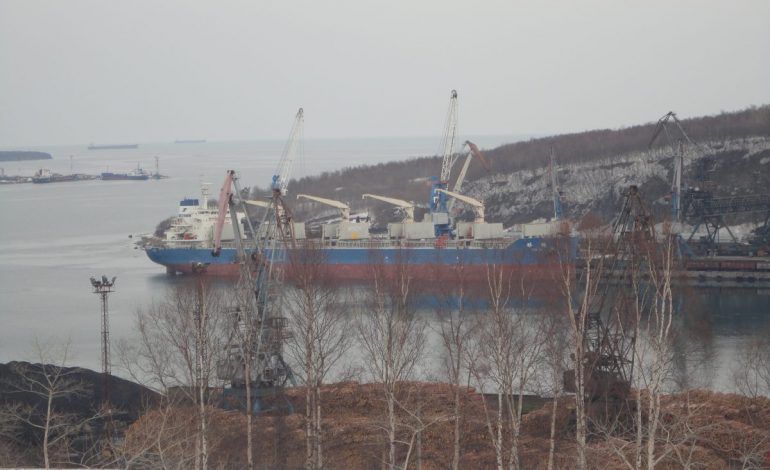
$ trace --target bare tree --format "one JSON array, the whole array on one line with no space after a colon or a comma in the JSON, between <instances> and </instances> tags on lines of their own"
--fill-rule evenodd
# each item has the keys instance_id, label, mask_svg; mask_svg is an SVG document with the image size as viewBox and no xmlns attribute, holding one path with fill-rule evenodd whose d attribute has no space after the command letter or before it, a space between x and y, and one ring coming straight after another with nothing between
<instances>
[{"instance_id":1,"label":"bare tree","mask_svg":"<svg viewBox=\"0 0 770 470\"><path fill-rule=\"evenodd\" d=\"M35 353L40 364L14 363L14 376L4 379L4 386L10 390L9 397L16 396L16 400L5 404L0 410L0 420L6 423L5 429L32 428L41 434L41 445L42 461L45 468L50 468L52 464L69 464L72 439L91 433L90 424L103 416L97 409L89 418L73 411L67 411L63 406L70 402L90 397L91 389L78 377L81 369L65 367L69 359L69 342L63 344L49 343L43 344L36 338L34 342Z\"/></svg>"},{"instance_id":2,"label":"bare tree","mask_svg":"<svg viewBox=\"0 0 770 470\"><path fill-rule=\"evenodd\" d=\"M215 380L214 370L218 359L224 350L224 332L225 322L223 293L201 278L194 278L189 282L175 286L164 301L138 314L137 319L138 338L134 344L124 341L119 345L120 356L125 370L137 381L164 392L166 406L177 402L169 399L169 392L173 391L184 399L194 404L197 410L196 437L194 468L207 469L209 450L209 407L212 396L208 390Z\"/></svg>"},{"instance_id":3,"label":"bare tree","mask_svg":"<svg viewBox=\"0 0 770 470\"><path fill-rule=\"evenodd\" d=\"M475 350L470 368L477 386L482 393L490 388L494 389L497 399L497 408L491 414L486 400L482 397L488 433L494 447L498 469L509 468L522 469L519 453L524 396L530 381L535 377L538 359L543 342L539 339L523 308L515 309L510 304L512 296L519 289L523 304L530 298L531 290L528 286L526 276L515 279L500 266L492 265L487 267L489 309L485 313L478 330Z\"/></svg>"},{"instance_id":4,"label":"bare tree","mask_svg":"<svg viewBox=\"0 0 770 470\"><path fill-rule=\"evenodd\" d=\"M453 404L452 418L453 424L453 435L451 469L456 470L460 468L461 444L461 427L463 416L462 384L467 375L466 383L470 379L467 364L467 348L476 329L477 321L469 317L470 313L466 305L468 293L468 288L464 266L460 265L454 268L455 279L451 282L442 283L439 295L439 304L437 314L439 323L437 329L444 350L443 365L447 377L453 388L452 400Z\"/></svg>"},{"instance_id":5,"label":"bare tree","mask_svg":"<svg viewBox=\"0 0 770 470\"><path fill-rule=\"evenodd\" d=\"M582 256L586 264L578 280L573 263L567 263L562 265L561 285L570 331L572 374L565 374L565 389L574 393L575 397L575 423L577 459L576 467L581 470L585 470L587 466L587 444L588 426L586 401L587 381L590 377L591 362L588 356L586 337L589 326L588 317L597 295L597 291L604 265L604 257L598 256L594 246L597 242L588 236L583 242L582 251Z\"/></svg>"},{"instance_id":6,"label":"bare tree","mask_svg":"<svg viewBox=\"0 0 770 470\"><path fill-rule=\"evenodd\" d=\"M737 361L737 366L733 373L733 377L736 388L743 394L750 397L766 396L770 394L770 337L767 331L756 334L749 338L739 349Z\"/></svg>"},{"instance_id":7,"label":"bare tree","mask_svg":"<svg viewBox=\"0 0 770 470\"><path fill-rule=\"evenodd\" d=\"M547 469L552 470L554 466L554 459L556 446L557 418L559 411L558 405L563 393L563 381L564 373L568 368L568 352L570 348L569 328L567 324L567 318L563 311L560 307L547 306L537 311L537 337L544 339L541 351L541 357L539 363L542 369L539 379L540 389L543 394L552 396Z\"/></svg>"},{"instance_id":8,"label":"bare tree","mask_svg":"<svg viewBox=\"0 0 770 470\"><path fill-rule=\"evenodd\" d=\"M632 277L633 292L636 296L634 307L636 316L634 324L636 329L633 351L638 385L636 389L636 443L639 448L644 441L645 458L648 469L653 469L671 450L666 448L661 455L656 456L656 445L661 419L661 400L664 390L664 384L670 375L672 367L672 357L671 346L674 309L672 286L672 275L674 267L675 238L668 232L660 248L657 244L648 247L647 260L648 281L642 285L638 277ZM641 468L642 459L638 452L634 468ZM641 410L646 403L646 418ZM641 388L647 390L643 396Z\"/></svg>"},{"instance_id":9,"label":"bare tree","mask_svg":"<svg viewBox=\"0 0 770 470\"><path fill-rule=\"evenodd\" d=\"M400 252L398 261L391 265L386 265L382 260L372 263L373 278L369 287L369 295L364 303L356 324L364 365L373 380L381 384L387 411L387 417L383 429L387 436L387 455L384 461L391 470L396 468L399 423L397 414L400 410L399 394L402 383L410 378L422 357L425 340L425 322L418 318L413 308L413 285L409 273L406 255Z\"/></svg>"},{"instance_id":10,"label":"bare tree","mask_svg":"<svg viewBox=\"0 0 770 470\"><path fill-rule=\"evenodd\" d=\"M323 469L323 438L321 404L321 388L332 369L349 350L351 337L347 328L347 316L342 309L340 294L340 286L329 281L324 274L327 264L322 251L307 245L290 253L289 272L287 278L288 284L284 288L284 306L293 335L287 343L289 355L293 360L295 373L305 386L306 404L306 469Z\"/></svg>"},{"instance_id":11,"label":"bare tree","mask_svg":"<svg viewBox=\"0 0 770 470\"><path fill-rule=\"evenodd\" d=\"M121 445L117 447L116 460L126 469L135 468L189 469L200 463L200 456L197 452L199 444L198 432L189 432L199 426L199 418L196 407L190 407L188 398L173 394L165 396L158 404L147 409L138 423L129 428Z\"/></svg>"}]
</instances>

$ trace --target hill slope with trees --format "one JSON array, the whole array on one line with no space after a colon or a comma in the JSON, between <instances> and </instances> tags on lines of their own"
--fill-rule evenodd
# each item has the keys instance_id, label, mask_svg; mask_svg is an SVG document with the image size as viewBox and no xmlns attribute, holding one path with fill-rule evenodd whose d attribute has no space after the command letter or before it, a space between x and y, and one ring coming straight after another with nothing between
<instances>
[{"instance_id":1,"label":"hill slope with trees","mask_svg":"<svg viewBox=\"0 0 770 470\"><path fill-rule=\"evenodd\" d=\"M590 212L597 212L606 220L617 205L618 189L633 183L639 185L648 201L661 203L670 186L673 149L661 138L649 149L656 122L619 129L604 129L539 138L505 145L483 151L492 168L489 172L476 163L470 166L463 192L486 201L489 220L502 222L508 225L548 217L551 212L551 197L548 188L547 168L550 154L554 153L566 202L566 216L576 218ZM770 186L766 168L770 160L770 105L716 115L682 120L682 126L698 145L687 149L684 184L693 184L696 172L718 175L717 195L759 191ZM355 210L374 209L375 221L382 223L392 219L390 209L376 203L361 201L361 193L375 193L413 201L424 206L427 202L430 178L440 172L441 159L437 156L415 158L410 160L354 167L292 181L289 190L291 194L305 193L345 201ZM298 219L311 220L320 215L334 215L333 211L313 203L293 202Z\"/></svg>"}]
</instances>

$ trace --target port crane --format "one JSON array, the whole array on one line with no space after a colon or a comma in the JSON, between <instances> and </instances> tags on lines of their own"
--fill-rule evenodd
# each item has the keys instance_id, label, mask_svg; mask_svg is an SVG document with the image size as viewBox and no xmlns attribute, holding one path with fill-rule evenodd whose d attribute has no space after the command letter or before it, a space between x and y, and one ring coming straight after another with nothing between
<instances>
[{"instance_id":1,"label":"port crane","mask_svg":"<svg viewBox=\"0 0 770 470\"><path fill-rule=\"evenodd\" d=\"M552 150L550 155L549 164L550 184L552 192L554 215L554 220L557 221L561 220L563 215L562 210L562 199L563 195L559 185L557 172L555 162L554 164L555 156L553 150Z\"/></svg>"},{"instance_id":2,"label":"port crane","mask_svg":"<svg viewBox=\"0 0 770 470\"><path fill-rule=\"evenodd\" d=\"M283 343L291 336L287 328L287 319L277 310L276 293L279 272L274 268L275 264L294 244L294 237L291 213L283 198L286 193L295 155L301 147L300 139L304 115L301 107L297 114L277 169L271 180L271 198L266 208L263 201L247 201L243 198L236 171L228 170L220 193L218 218L215 228L214 254L221 252L221 236L226 211L236 215L238 209L245 213L246 204L256 205L267 209L263 215L260 227L262 236L257 236L249 218L244 219L252 236L246 240L241 238L240 223L235 216L231 216L240 274L235 296L237 302L233 312L233 328L226 352L226 358L217 365L218 376L229 383L223 394L224 402L233 401L253 412L263 411L263 398L270 394L276 394L289 382L294 382L293 372L283 359Z\"/></svg>"},{"instance_id":3,"label":"port crane","mask_svg":"<svg viewBox=\"0 0 770 470\"><path fill-rule=\"evenodd\" d=\"M454 199L448 199L447 194L437 190L449 190L452 169L463 153L455 152L456 142L458 138L458 104L457 91L452 89L439 153L442 157L442 166L440 176L432 179L432 183L429 206L432 219L435 225L436 236L447 235L451 233L451 227L449 215L454 203ZM472 159L476 157L489 171L489 165L475 144L469 141L465 141L463 148L467 147L469 150L466 155L465 161L452 188L453 192L459 193L465 178Z\"/></svg>"},{"instance_id":4,"label":"port crane","mask_svg":"<svg viewBox=\"0 0 770 470\"><path fill-rule=\"evenodd\" d=\"M668 142L674 149L674 171L671 188L671 209L673 222L678 224L681 220L681 192L685 153L685 142L693 146L697 144L688 136L677 117L675 112L670 111L663 116L658 120L652 137L647 148L651 148L655 141L661 134L665 135ZM676 146L670 129L669 130L671 120L681 135Z\"/></svg>"},{"instance_id":5,"label":"port crane","mask_svg":"<svg viewBox=\"0 0 770 470\"><path fill-rule=\"evenodd\" d=\"M485 222L485 209L483 203L475 199L455 192L442 189L438 188L437 191L446 195L452 198L453 200L457 200L465 203L473 207L474 212L475 216L474 222L479 223Z\"/></svg>"},{"instance_id":6,"label":"port crane","mask_svg":"<svg viewBox=\"0 0 770 470\"><path fill-rule=\"evenodd\" d=\"M384 202L390 204L399 208L404 211L405 216L404 223L414 222L414 212L415 204L411 202L389 197L376 195L372 194L363 194L362 199L370 198Z\"/></svg>"},{"instance_id":7,"label":"port crane","mask_svg":"<svg viewBox=\"0 0 770 470\"><path fill-rule=\"evenodd\" d=\"M350 207L346 204L339 201L310 195L302 194L298 194L297 199L303 198L329 206L338 209L343 223L349 221L350 213Z\"/></svg>"}]
</instances>

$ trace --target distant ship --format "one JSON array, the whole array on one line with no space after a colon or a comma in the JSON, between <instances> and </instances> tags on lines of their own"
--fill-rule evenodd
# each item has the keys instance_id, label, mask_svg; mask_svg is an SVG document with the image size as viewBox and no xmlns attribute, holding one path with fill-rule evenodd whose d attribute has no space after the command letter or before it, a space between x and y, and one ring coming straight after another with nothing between
<instances>
[{"instance_id":1,"label":"distant ship","mask_svg":"<svg viewBox=\"0 0 770 470\"><path fill-rule=\"evenodd\" d=\"M65 175L54 173L47 169L39 169L32 178L32 182L38 184L60 182L75 181L79 179L77 175Z\"/></svg>"},{"instance_id":2,"label":"distant ship","mask_svg":"<svg viewBox=\"0 0 770 470\"><path fill-rule=\"evenodd\" d=\"M206 139L187 139L185 140L175 140L174 144L191 144L202 143L206 143Z\"/></svg>"},{"instance_id":3,"label":"distant ship","mask_svg":"<svg viewBox=\"0 0 770 470\"><path fill-rule=\"evenodd\" d=\"M32 183L40 184L75 181L81 181L95 179L96 177L92 175L80 174L73 174L65 175L54 173L47 169L39 169L33 176L31 179Z\"/></svg>"},{"instance_id":4,"label":"distant ship","mask_svg":"<svg viewBox=\"0 0 770 470\"><path fill-rule=\"evenodd\" d=\"M137 149L139 144L124 144L102 145L96 145L92 143L88 146L88 150L116 149Z\"/></svg>"},{"instance_id":5,"label":"distant ship","mask_svg":"<svg viewBox=\"0 0 770 470\"><path fill-rule=\"evenodd\" d=\"M147 180L151 177L150 173L144 170L137 166L137 168L127 173L119 173L105 172L101 174L101 180Z\"/></svg>"}]
</instances>

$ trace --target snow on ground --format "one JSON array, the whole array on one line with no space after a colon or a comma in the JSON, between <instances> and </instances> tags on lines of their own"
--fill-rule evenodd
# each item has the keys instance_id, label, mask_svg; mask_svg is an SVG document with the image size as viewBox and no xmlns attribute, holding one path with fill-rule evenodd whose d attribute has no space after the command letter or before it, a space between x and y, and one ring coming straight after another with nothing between
<instances>
[{"instance_id":1,"label":"snow on ground","mask_svg":"<svg viewBox=\"0 0 770 470\"><path fill-rule=\"evenodd\" d=\"M565 196L565 204L573 214L585 214L607 200L614 204L630 185L641 185L657 180L661 184L669 185L672 171L671 149L663 147L641 152L635 152L585 163L563 165L558 168L559 185ZM504 175L500 174L492 175L467 183L465 192L470 196L486 201L488 218L508 223L514 222L523 222L520 217L516 220L516 214L543 215L534 213L537 206L551 205L552 193L549 184L548 170L545 166L534 170L524 170ZM731 151L745 151L749 157L759 152L770 149L770 139L761 136L727 141L701 143L685 156L685 175L694 170L694 166L703 155ZM761 162L770 161L770 157L765 157Z\"/></svg>"}]
</instances>

